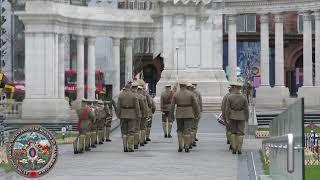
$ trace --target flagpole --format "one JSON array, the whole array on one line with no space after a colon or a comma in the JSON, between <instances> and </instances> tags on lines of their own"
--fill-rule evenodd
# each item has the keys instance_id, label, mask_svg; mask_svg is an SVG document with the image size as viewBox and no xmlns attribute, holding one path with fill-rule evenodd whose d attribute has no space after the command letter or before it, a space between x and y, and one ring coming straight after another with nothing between
<instances>
[{"instance_id":1,"label":"flagpole","mask_svg":"<svg viewBox=\"0 0 320 180\"><path fill-rule=\"evenodd\" d=\"M177 83L179 79L178 76L178 53L179 47L176 47L177 60L176 63L177 64L176 71L176 75Z\"/></svg>"}]
</instances>

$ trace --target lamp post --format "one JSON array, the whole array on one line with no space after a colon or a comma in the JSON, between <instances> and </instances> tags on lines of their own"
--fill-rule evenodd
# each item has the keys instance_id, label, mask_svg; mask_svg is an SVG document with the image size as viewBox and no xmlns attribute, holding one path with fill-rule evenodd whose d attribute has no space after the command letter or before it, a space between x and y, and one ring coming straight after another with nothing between
<instances>
[{"instance_id":1,"label":"lamp post","mask_svg":"<svg viewBox=\"0 0 320 180\"><path fill-rule=\"evenodd\" d=\"M176 71L176 75L177 83L179 79L178 74L178 53L179 47L176 47L177 60L176 63L177 64Z\"/></svg>"}]
</instances>

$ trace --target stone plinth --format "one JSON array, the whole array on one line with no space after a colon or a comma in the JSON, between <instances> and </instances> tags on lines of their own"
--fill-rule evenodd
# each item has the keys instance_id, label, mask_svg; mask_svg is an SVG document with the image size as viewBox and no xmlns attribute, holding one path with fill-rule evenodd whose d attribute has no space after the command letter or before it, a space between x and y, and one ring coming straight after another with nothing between
<instances>
[{"instance_id":1,"label":"stone plinth","mask_svg":"<svg viewBox=\"0 0 320 180\"><path fill-rule=\"evenodd\" d=\"M303 86L298 89L298 97L303 97L305 98L304 102L305 106L319 106L320 104L320 93L319 95L320 90L320 86Z\"/></svg>"},{"instance_id":2,"label":"stone plinth","mask_svg":"<svg viewBox=\"0 0 320 180\"><path fill-rule=\"evenodd\" d=\"M268 86L260 86L260 87L256 89L256 105L259 107L286 107L288 103L289 95L289 91L287 87L281 86L270 87Z\"/></svg>"}]
</instances>

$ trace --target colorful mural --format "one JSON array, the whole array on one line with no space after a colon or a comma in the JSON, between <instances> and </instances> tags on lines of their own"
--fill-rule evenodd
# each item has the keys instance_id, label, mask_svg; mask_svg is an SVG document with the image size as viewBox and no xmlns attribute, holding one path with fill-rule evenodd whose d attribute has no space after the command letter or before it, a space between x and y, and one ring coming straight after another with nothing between
<instances>
[{"instance_id":1,"label":"colorful mural","mask_svg":"<svg viewBox=\"0 0 320 180\"><path fill-rule=\"evenodd\" d=\"M238 41L237 44L237 74L238 80L244 81L246 80L250 80L252 81L254 86L256 87L260 86L260 41ZM270 60L269 64L270 68L270 72L269 77L271 87L274 83L274 48L270 48ZM223 67L226 73L228 79L228 42L224 40L223 53Z\"/></svg>"}]
</instances>

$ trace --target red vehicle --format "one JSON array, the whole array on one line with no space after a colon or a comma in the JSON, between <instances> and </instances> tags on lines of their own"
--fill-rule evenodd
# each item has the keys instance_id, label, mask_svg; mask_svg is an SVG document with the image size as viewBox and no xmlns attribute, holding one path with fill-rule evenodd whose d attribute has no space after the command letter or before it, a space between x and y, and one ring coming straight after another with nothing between
<instances>
[{"instance_id":1,"label":"red vehicle","mask_svg":"<svg viewBox=\"0 0 320 180\"><path fill-rule=\"evenodd\" d=\"M77 71L73 70L69 70L65 71L65 96L69 97L71 100L75 100L76 99L77 89ZM105 93L106 91L105 87L104 74L102 71L98 70L96 70L95 75L95 80L96 86L95 93L96 95L100 95L101 93ZM84 89L85 93L85 97L86 96L88 88L87 83L87 71L85 71L85 80L84 78L85 84Z\"/></svg>"},{"instance_id":2,"label":"red vehicle","mask_svg":"<svg viewBox=\"0 0 320 180\"><path fill-rule=\"evenodd\" d=\"M65 73L65 96L67 96L70 100L74 100L76 99L77 91L77 71L73 70L66 70ZM101 93L105 93L106 91L105 83L104 78L104 74L102 71L98 70L95 73L95 77L96 89L95 91L96 95L101 95ZM17 101L21 101L24 99L25 93L25 84L23 83L16 83L13 85L15 88L15 94L14 96ZM87 93L87 73L85 70L85 87L84 85L85 97Z\"/></svg>"}]
</instances>

